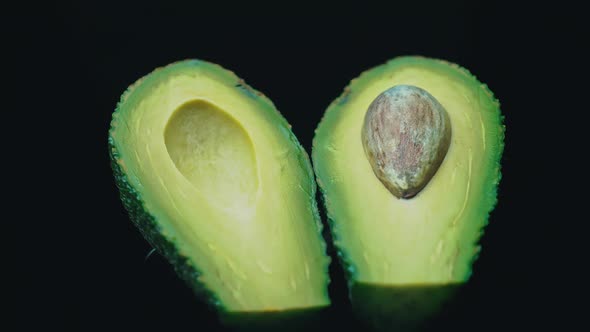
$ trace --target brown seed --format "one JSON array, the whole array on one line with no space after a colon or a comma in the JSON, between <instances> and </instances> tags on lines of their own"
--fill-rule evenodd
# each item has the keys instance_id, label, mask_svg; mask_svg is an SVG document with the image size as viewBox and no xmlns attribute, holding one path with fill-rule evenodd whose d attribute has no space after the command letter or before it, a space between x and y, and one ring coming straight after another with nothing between
<instances>
[{"instance_id":1,"label":"brown seed","mask_svg":"<svg viewBox=\"0 0 590 332\"><path fill-rule=\"evenodd\" d=\"M361 135L365 153L376 176L392 194L399 198L411 198L420 192L432 178L441 164L449 148L451 135L451 124L447 113L443 106L428 92L416 86L404 85L397 85L381 93L371 104L366 113Z\"/></svg>"}]
</instances>

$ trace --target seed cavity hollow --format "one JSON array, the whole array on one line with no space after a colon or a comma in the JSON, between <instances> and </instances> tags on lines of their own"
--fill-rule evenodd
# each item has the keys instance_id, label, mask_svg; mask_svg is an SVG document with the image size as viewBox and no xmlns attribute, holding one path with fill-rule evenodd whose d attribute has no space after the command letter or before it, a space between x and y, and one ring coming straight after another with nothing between
<instances>
[{"instance_id":1,"label":"seed cavity hollow","mask_svg":"<svg viewBox=\"0 0 590 332\"><path fill-rule=\"evenodd\" d=\"M430 93L418 87L409 85L397 85L381 93L370 105L365 115L361 136L365 154L376 176L391 193L398 198L408 199L417 195L430 181L443 161L449 148L452 133L450 119L445 109Z\"/></svg>"},{"instance_id":2,"label":"seed cavity hollow","mask_svg":"<svg viewBox=\"0 0 590 332\"><path fill-rule=\"evenodd\" d=\"M167 150L171 159L181 174L213 204L235 215L246 216L245 211L251 211L255 201L258 188L258 182L256 158L251 140L248 134L240 123L219 107L204 100L195 99L187 102L178 107L171 116L166 126L164 137Z\"/></svg>"}]
</instances>

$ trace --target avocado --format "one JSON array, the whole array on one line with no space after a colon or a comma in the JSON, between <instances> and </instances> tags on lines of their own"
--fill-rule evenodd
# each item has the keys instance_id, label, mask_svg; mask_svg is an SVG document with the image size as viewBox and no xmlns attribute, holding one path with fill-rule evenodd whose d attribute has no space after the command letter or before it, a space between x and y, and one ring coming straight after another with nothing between
<instances>
[{"instance_id":1,"label":"avocado","mask_svg":"<svg viewBox=\"0 0 590 332\"><path fill-rule=\"evenodd\" d=\"M220 312L235 313L262 313L327 307L330 303L327 292L329 259L321 232L321 223L315 199L316 186L310 160L283 117L263 94L253 89L233 73L213 63L197 60L184 60L158 69L139 80L123 94L113 114L108 141L112 167L122 202L131 219L148 242L171 263L178 275Z\"/></svg>"},{"instance_id":2,"label":"avocado","mask_svg":"<svg viewBox=\"0 0 590 332\"><path fill-rule=\"evenodd\" d=\"M472 265L480 249L478 242L497 200L497 187L501 176L500 162L504 144L504 125L498 102L489 89L465 69L445 61L417 56L397 57L366 72L351 82L342 95L331 103L317 128L313 143L312 159L318 183L322 191L334 243L346 272L354 302L355 294L370 284L376 289L391 289L391 302L405 289L409 290L413 303L420 303L415 294L446 294L456 285L465 283L470 278ZM378 294L374 290L355 297L368 306L367 294ZM432 304L424 306L431 312ZM417 291L421 287L428 291Z\"/></svg>"}]
</instances>

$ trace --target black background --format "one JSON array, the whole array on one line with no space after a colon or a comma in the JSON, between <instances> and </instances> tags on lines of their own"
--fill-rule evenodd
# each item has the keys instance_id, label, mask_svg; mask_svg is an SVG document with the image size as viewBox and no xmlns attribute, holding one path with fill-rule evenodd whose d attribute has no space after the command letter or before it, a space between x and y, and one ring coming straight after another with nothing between
<instances>
[{"instance_id":1,"label":"black background","mask_svg":"<svg viewBox=\"0 0 590 332\"><path fill-rule=\"evenodd\" d=\"M265 14L270 7L254 11L246 3L238 7L223 3L216 9L201 3L152 5L119 3L112 6L90 2L49 5L34 12L25 8L14 15L16 23L7 30L26 71L12 81L21 93L19 115L23 116L32 135L20 135L17 148L11 160L28 183L13 190L16 206L29 223L16 238L17 278L24 282L16 286L22 329L29 324L78 331L130 330L135 331L223 331L214 313L195 298L159 254L144 259L151 249L131 223L120 202L108 161L107 135L111 114L120 96L129 84L157 67L185 58L200 58L222 65L268 96L288 120L303 146L310 152L314 130L328 104L339 95L351 79L395 56L416 54L445 59L463 65L489 86L501 103L507 131L498 204L481 242L483 248L472 278L455 304L445 312L440 326L462 331L557 327L567 330L576 317L572 289L576 267L573 246L568 234L576 221L569 187L579 136L572 125L583 121L580 104L581 48L587 41L586 24L576 18L574 8L537 5L521 9L492 3L474 1L455 4L446 2L435 5L403 2L371 7L340 4L338 8L282 7L282 14ZM340 268L334 259L330 289L333 304L323 326L359 329L351 315ZM36 88L29 88L33 76ZM568 171L557 170L568 164Z\"/></svg>"}]
</instances>

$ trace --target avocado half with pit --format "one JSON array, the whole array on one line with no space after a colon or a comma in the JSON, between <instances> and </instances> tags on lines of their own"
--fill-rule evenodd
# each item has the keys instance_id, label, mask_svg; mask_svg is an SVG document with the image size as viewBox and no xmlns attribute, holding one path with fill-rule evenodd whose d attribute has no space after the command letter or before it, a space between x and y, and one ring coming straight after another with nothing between
<instances>
[{"instance_id":1,"label":"avocado half with pit","mask_svg":"<svg viewBox=\"0 0 590 332\"><path fill-rule=\"evenodd\" d=\"M330 304L327 291L329 258L321 234L321 224L315 200L316 184L308 156L290 129L289 125L268 98L253 89L231 72L211 63L197 60L186 60L158 69L133 84L123 95L113 115L109 137L109 143L112 166L122 201L132 220L146 238L174 267L179 276L222 312L250 318L288 312L312 311Z\"/></svg>"},{"instance_id":2,"label":"avocado half with pit","mask_svg":"<svg viewBox=\"0 0 590 332\"><path fill-rule=\"evenodd\" d=\"M400 57L367 71L351 82L342 95L330 105L316 131L313 144L312 159L329 217L331 232L348 276L353 304L361 315L378 316L375 325L418 324L435 312L457 287L469 279L474 261L480 249L478 241L497 200L497 187L501 176L500 161L503 150L504 126L498 102L489 89L465 69L444 61L421 57Z\"/></svg>"}]
</instances>

